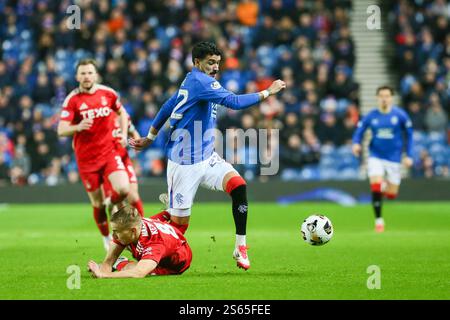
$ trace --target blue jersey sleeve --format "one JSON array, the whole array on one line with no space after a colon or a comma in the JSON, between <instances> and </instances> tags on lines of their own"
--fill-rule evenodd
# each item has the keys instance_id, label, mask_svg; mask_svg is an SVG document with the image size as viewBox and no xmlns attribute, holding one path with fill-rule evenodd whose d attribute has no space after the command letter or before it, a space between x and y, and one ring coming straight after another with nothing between
<instances>
[{"instance_id":1,"label":"blue jersey sleeve","mask_svg":"<svg viewBox=\"0 0 450 320\"><path fill-rule=\"evenodd\" d=\"M232 109L237 110L244 109L249 107L259 102L260 100L258 93L245 94L241 95L237 95L225 89L221 86L219 82L212 79L199 80L200 86L199 95L199 99L208 101L219 104Z\"/></svg>"},{"instance_id":2,"label":"blue jersey sleeve","mask_svg":"<svg viewBox=\"0 0 450 320\"><path fill-rule=\"evenodd\" d=\"M352 139L353 143L357 144L361 144L363 137L364 133L368 127L370 122L370 114L368 114L359 121L357 125L357 128L354 133Z\"/></svg>"},{"instance_id":3,"label":"blue jersey sleeve","mask_svg":"<svg viewBox=\"0 0 450 320\"><path fill-rule=\"evenodd\" d=\"M402 126L406 133L406 153L409 158L412 158L413 154L413 131L412 122L410 118L406 112L402 112Z\"/></svg>"},{"instance_id":4,"label":"blue jersey sleeve","mask_svg":"<svg viewBox=\"0 0 450 320\"><path fill-rule=\"evenodd\" d=\"M157 114L152 124L152 127L159 131L160 129L170 116L175 106L176 100L177 100L177 96L177 92L169 98L163 105Z\"/></svg>"}]
</instances>

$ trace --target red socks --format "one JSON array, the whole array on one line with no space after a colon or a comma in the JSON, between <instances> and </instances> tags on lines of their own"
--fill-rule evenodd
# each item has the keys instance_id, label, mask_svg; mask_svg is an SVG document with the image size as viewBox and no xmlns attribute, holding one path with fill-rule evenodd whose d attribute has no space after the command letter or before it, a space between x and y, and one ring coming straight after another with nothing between
<instances>
[{"instance_id":1,"label":"red socks","mask_svg":"<svg viewBox=\"0 0 450 320\"><path fill-rule=\"evenodd\" d=\"M374 183L370 185L372 193L373 192L377 192L381 193L381 183Z\"/></svg>"},{"instance_id":2,"label":"red socks","mask_svg":"<svg viewBox=\"0 0 450 320\"><path fill-rule=\"evenodd\" d=\"M246 185L246 183L244 179L240 176L235 176L231 178L227 183L225 192L226 192L229 194L235 189L240 186L242 185Z\"/></svg>"},{"instance_id":3,"label":"red socks","mask_svg":"<svg viewBox=\"0 0 450 320\"><path fill-rule=\"evenodd\" d=\"M164 222L168 222L170 219L170 214L169 212L164 210L164 211L161 212L157 214L150 217L151 219L158 220Z\"/></svg>"},{"instance_id":4,"label":"red socks","mask_svg":"<svg viewBox=\"0 0 450 320\"><path fill-rule=\"evenodd\" d=\"M119 271L123 270L125 266L129 264L131 262L127 260L126 260L121 262L116 266L116 270Z\"/></svg>"},{"instance_id":5,"label":"red socks","mask_svg":"<svg viewBox=\"0 0 450 320\"><path fill-rule=\"evenodd\" d=\"M184 235L189 225L189 224L180 225L172 221L170 221L169 224L181 231L182 234Z\"/></svg>"},{"instance_id":6,"label":"red socks","mask_svg":"<svg viewBox=\"0 0 450 320\"><path fill-rule=\"evenodd\" d=\"M170 221L170 217L171 217L169 212L164 210L164 211L150 217L151 219L158 220L163 222L167 222L172 226L176 228L182 232L183 235L186 231L189 225L189 224L180 225L172 221Z\"/></svg>"},{"instance_id":7,"label":"red socks","mask_svg":"<svg viewBox=\"0 0 450 320\"><path fill-rule=\"evenodd\" d=\"M98 228L103 236L108 236L109 234L109 228L105 207L99 208L93 207L93 214Z\"/></svg>"},{"instance_id":8,"label":"red socks","mask_svg":"<svg viewBox=\"0 0 450 320\"><path fill-rule=\"evenodd\" d=\"M385 195L388 199L392 199L391 200L396 198L397 196L397 194L391 193L385 193Z\"/></svg>"},{"instance_id":9,"label":"red socks","mask_svg":"<svg viewBox=\"0 0 450 320\"><path fill-rule=\"evenodd\" d=\"M371 189L372 192L376 192L381 193L381 183L374 183L370 185ZM398 194L386 192L384 195L386 198L391 199L391 200L396 198Z\"/></svg>"}]
</instances>

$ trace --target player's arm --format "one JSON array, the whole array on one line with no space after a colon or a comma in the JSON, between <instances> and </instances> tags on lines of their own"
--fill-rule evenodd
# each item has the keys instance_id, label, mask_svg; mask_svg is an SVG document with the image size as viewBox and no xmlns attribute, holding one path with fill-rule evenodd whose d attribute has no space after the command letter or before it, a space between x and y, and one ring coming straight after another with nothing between
<instances>
[{"instance_id":1,"label":"player's arm","mask_svg":"<svg viewBox=\"0 0 450 320\"><path fill-rule=\"evenodd\" d=\"M128 132L128 128L129 118L128 114L124 107L122 106L115 112L118 114L119 118L119 122L121 130L122 133L124 133ZM121 136L121 145L124 147L126 147L127 143L127 135L125 134L123 134Z\"/></svg>"},{"instance_id":2,"label":"player's arm","mask_svg":"<svg viewBox=\"0 0 450 320\"><path fill-rule=\"evenodd\" d=\"M358 157L361 155L362 146L361 145L364 133L368 127L369 123L369 117L367 116L361 119L358 123L357 127L353 135L352 139L353 143L352 147L352 151L355 156Z\"/></svg>"},{"instance_id":3,"label":"player's arm","mask_svg":"<svg viewBox=\"0 0 450 320\"><path fill-rule=\"evenodd\" d=\"M178 91L168 99L163 105L157 114L154 119L151 127L146 137L144 137L137 139L130 139L129 143L132 148L137 150L141 150L147 147L155 140L158 133L161 128L170 116L175 106L175 103L177 99Z\"/></svg>"},{"instance_id":4,"label":"player's arm","mask_svg":"<svg viewBox=\"0 0 450 320\"><path fill-rule=\"evenodd\" d=\"M280 80L275 80L269 88L260 92L247 94L237 95L225 89L216 81L207 81L204 83L200 83L201 88L199 99L214 102L234 110L238 110L245 109L266 99L271 95L274 95L286 87L285 81Z\"/></svg>"},{"instance_id":5,"label":"player's arm","mask_svg":"<svg viewBox=\"0 0 450 320\"><path fill-rule=\"evenodd\" d=\"M104 260L100 265L99 263L99 268L101 272L110 272L112 271L112 267L113 265L119 257L125 248L125 247L112 241L111 241L109 249Z\"/></svg>"},{"instance_id":6,"label":"player's arm","mask_svg":"<svg viewBox=\"0 0 450 320\"><path fill-rule=\"evenodd\" d=\"M73 136L75 133L90 129L93 123L93 119L84 119L79 123L74 125L69 121L60 120L58 124L57 131L58 136L62 137L63 136Z\"/></svg>"},{"instance_id":7,"label":"player's arm","mask_svg":"<svg viewBox=\"0 0 450 320\"><path fill-rule=\"evenodd\" d=\"M107 272L101 271L99 266L93 261L90 261L88 265L89 266L89 270L95 278L143 278L150 274L158 265L156 261L148 259L142 259L135 265L131 265L126 269L121 271L113 272Z\"/></svg>"},{"instance_id":8,"label":"player's arm","mask_svg":"<svg viewBox=\"0 0 450 320\"><path fill-rule=\"evenodd\" d=\"M71 124L75 116L74 109L75 107L72 98L72 93L64 100L57 129L57 133L59 137L66 136L72 136L76 133L85 130L89 130L93 123L93 119L86 118L77 124Z\"/></svg>"},{"instance_id":9,"label":"player's arm","mask_svg":"<svg viewBox=\"0 0 450 320\"><path fill-rule=\"evenodd\" d=\"M130 124L128 128L128 136L135 140L140 139L141 137L139 133L136 129L130 119Z\"/></svg>"}]
</instances>

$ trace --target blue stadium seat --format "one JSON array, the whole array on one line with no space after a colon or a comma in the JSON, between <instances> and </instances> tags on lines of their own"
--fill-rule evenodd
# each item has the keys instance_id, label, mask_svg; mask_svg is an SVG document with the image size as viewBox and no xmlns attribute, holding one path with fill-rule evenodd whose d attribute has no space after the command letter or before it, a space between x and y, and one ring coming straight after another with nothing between
<instances>
[{"instance_id":1,"label":"blue stadium seat","mask_svg":"<svg viewBox=\"0 0 450 320\"><path fill-rule=\"evenodd\" d=\"M359 179L359 173L357 169L351 168L347 168L343 170L340 170L337 176L337 180L355 180Z\"/></svg>"},{"instance_id":2,"label":"blue stadium seat","mask_svg":"<svg viewBox=\"0 0 450 320\"><path fill-rule=\"evenodd\" d=\"M299 176L300 170L296 169L288 168L281 171L281 179L284 181L295 181L299 179Z\"/></svg>"},{"instance_id":3,"label":"blue stadium seat","mask_svg":"<svg viewBox=\"0 0 450 320\"><path fill-rule=\"evenodd\" d=\"M427 139L430 144L437 143L446 144L446 136L444 132L432 132L428 134L428 138Z\"/></svg>"},{"instance_id":4,"label":"blue stadium seat","mask_svg":"<svg viewBox=\"0 0 450 320\"><path fill-rule=\"evenodd\" d=\"M318 167L319 166L307 166L301 170L299 178L302 180L319 180L320 178L320 171Z\"/></svg>"},{"instance_id":5,"label":"blue stadium seat","mask_svg":"<svg viewBox=\"0 0 450 320\"><path fill-rule=\"evenodd\" d=\"M427 134L425 132L421 131L414 131L413 134L413 140L414 144L420 144L422 145L426 143L427 139Z\"/></svg>"},{"instance_id":6,"label":"blue stadium seat","mask_svg":"<svg viewBox=\"0 0 450 320\"><path fill-rule=\"evenodd\" d=\"M338 174L338 171L334 168L327 168L325 169L321 169L320 174L320 178L323 180L335 180Z\"/></svg>"}]
</instances>

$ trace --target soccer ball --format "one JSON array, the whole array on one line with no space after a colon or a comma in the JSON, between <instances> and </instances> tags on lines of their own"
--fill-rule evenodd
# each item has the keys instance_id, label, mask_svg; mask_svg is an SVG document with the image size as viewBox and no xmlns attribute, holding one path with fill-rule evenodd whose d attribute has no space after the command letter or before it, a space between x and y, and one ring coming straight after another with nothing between
<instances>
[{"instance_id":1,"label":"soccer ball","mask_svg":"<svg viewBox=\"0 0 450 320\"><path fill-rule=\"evenodd\" d=\"M312 245L323 245L331 239L333 235L333 227L331 222L328 218L323 215L312 215L307 218L303 222L301 227L301 231L304 241Z\"/></svg>"}]
</instances>

